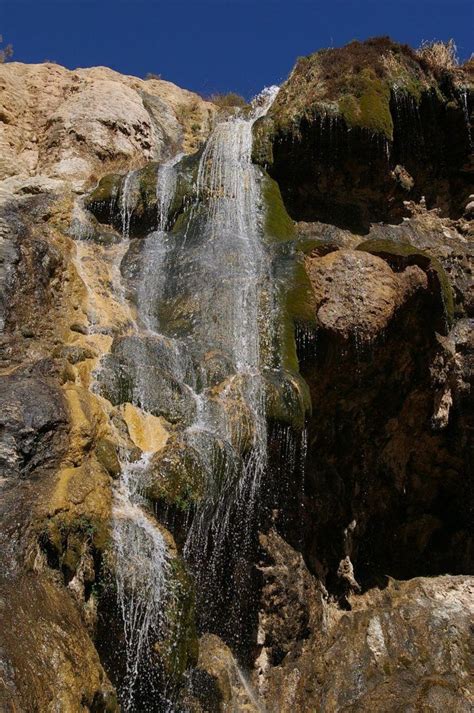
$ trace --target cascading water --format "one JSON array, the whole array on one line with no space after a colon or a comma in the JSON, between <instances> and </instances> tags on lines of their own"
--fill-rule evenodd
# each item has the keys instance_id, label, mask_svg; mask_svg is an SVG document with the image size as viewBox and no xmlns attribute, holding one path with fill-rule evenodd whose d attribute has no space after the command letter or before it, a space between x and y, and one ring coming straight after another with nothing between
<instances>
[{"instance_id":1,"label":"cascading water","mask_svg":"<svg viewBox=\"0 0 474 713\"><path fill-rule=\"evenodd\" d=\"M123 462L120 479L114 491L112 519L112 543L117 601L122 621L125 649L125 673L119 688L122 710L127 711L136 710L135 701L137 680L143 673L144 659L149 656L150 647L162 636L165 603L170 594L168 583L170 563L170 555L164 537L154 521L149 504L143 493L146 485L150 453L144 453L138 462ZM164 233L169 209L175 187L174 164L181 159L180 155L159 168L157 184L158 212L158 237ZM130 228L137 197L137 185L136 172L128 172L123 183L120 207L123 238L128 242L130 235ZM146 261L151 268L159 266L159 243L154 232L145 247ZM171 703L161 694L159 701L154 701L162 710L171 710ZM133 330L139 332L139 325L134 322Z\"/></svg>"},{"instance_id":2,"label":"cascading water","mask_svg":"<svg viewBox=\"0 0 474 713\"><path fill-rule=\"evenodd\" d=\"M204 629L218 632L237 642L242 628L252 556L250 550L256 543L255 519L262 481L268 464L267 423L265 408L265 369L272 367L271 345L276 333L276 306L272 288L272 260L264 241L265 212L260 188L261 174L251 161L253 123L267 112L279 89L275 87L265 90L254 102L249 113L232 116L216 125L200 157L196 181L195 201L180 229L167 232L169 213L175 190L179 156L159 168L157 179L157 228L139 243L139 272L134 272L137 316L132 332L138 340L132 350L132 364L137 380L130 401L146 410L150 395L149 368L161 368L194 404L192 420L177 427L183 442L197 454L206 481L203 496L192 516L183 553L195 576L199 618ZM135 464L124 462L122 475L115 491L113 510L113 536L117 597L123 623L127 673L119 690L124 711L136 710L134 689L145 657L160 629L167 588L169 557L163 537L152 520L144 494L149 459L145 456ZM123 182L119 205L124 239L129 242L138 185L136 172L129 172ZM159 362L149 365L146 345L159 346Z\"/></svg>"},{"instance_id":3,"label":"cascading water","mask_svg":"<svg viewBox=\"0 0 474 713\"><path fill-rule=\"evenodd\" d=\"M122 186L120 208L122 227L122 234L125 239L129 239L130 235L131 220L136 203L138 187L137 182L137 171L130 171L126 175Z\"/></svg>"},{"instance_id":4,"label":"cascading water","mask_svg":"<svg viewBox=\"0 0 474 713\"><path fill-rule=\"evenodd\" d=\"M176 166L184 156L184 153L179 153L170 160L161 165L158 171L157 180L157 195L158 217L157 228L159 232L165 232L168 222L170 207L176 190L177 176Z\"/></svg>"},{"instance_id":5,"label":"cascading water","mask_svg":"<svg viewBox=\"0 0 474 713\"><path fill-rule=\"evenodd\" d=\"M264 246L263 235L264 212L260 191L260 174L251 161L253 123L267 112L279 88L273 87L263 92L254 102L249 114L232 116L216 125L200 158L196 183L196 199L184 228L173 235L151 234L144 251L143 278L139 292L139 313L146 326L172 339L178 363L189 365L189 354L197 366L193 379L187 381L195 402L195 418L182 434L186 442L198 453L206 481L206 491L189 528L184 553L194 572L204 625L213 628L222 612L220 592L240 586L235 581L248 554L259 489L267 464L267 426L265 408L264 368L269 366L261 345L270 344L274 320L271 284L271 259ZM225 365L217 393L202 367L209 354L217 355ZM244 598L227 592L231 607L229 627L238 630ZM172 304L173 319L169 319L166 304Z\"/></svg>"},{"instance_id":6,"label":"cascading water","mask_svg":"<svg viewBox=\"0 0 474 713\"><path fill-rule=\"evenodd\" d=\"M263 331L268 327L272 317L270 313L263 315L261 294L269 278L269 262L261 241L262 215L256 170L251 161L252 127L256 120L265 114L277 94L277 88L270 88L258 98L249 117L237 116L216 126L201 157L197 182L198 201L206 206L206 216L200 227L204 239L190 279L199 280L199 309L204 318L198 321L194 333L202 343L224 352L236 369L232 379L241 383L241 394L250 413L253 441L250 451L243 463L236 490L233 494L231 506L236 508L236 499L245 499L247 514L250 518L259 483L266 466L267 439L260 345ZM202 553L208 533L203 521L215 528L213 541L222 542L229 515L224 511L229 502L225 497L220 502L212 519L206 506L196 517L187 542L188 553L192 548ZM200 416L194 432L215 432L220 428L206 412L206 404L201 401ZM225 441L231 440L223 419L219 435Z\"/></svg>"},{"instance_id":7,"label":"cascading water","mask_svg":"<svg viewBox=\"0 0 474 713\"><path fill-rule=\"evenodd\" d=\"M151 513L146 512L147 504L142 492L147 470L149 455L144 453L139 462L127 464L123 467L119 484L114 495L112 537L117 598L123 623L126 652L126 675L121 687L122 709L128 712L133 704L134 690L143 660L152 641L151 636L158 639L163 621L163 608L167 593L167 583L169 564L169 554L163 535L153 522Z\"/></svg>"},{"instance_id":8,"label":"cascading water","mask_svg":"<svg viewBox=\"0 0 474 713\"><path fill-rule=\"evenodd\" d=\"M166 277L163 271L164 259L168 249L168 239L166 232L170 209L176 188L177 176L176 166L184 155L181 152L158 168L156 193L157 199L157 230L153 232L145 239L142 254L142 267L140 277L140 283L138 287L138 299L139 315L145 327L152 332L158 332L159 328L153 315L153 305L160 299Z\"/></svg>"}]
</instances>

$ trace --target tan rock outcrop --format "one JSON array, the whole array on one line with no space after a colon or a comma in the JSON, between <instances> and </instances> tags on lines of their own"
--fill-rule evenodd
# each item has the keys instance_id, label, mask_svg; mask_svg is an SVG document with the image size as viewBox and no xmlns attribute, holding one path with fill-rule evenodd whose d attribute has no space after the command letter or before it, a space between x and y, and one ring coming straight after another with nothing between
<instances>
[{"instance_id":1,"label":"tan rock outcrop","mask_svg":"<svg viewBox=\"0 0 474 713\"><path fill-rule=\"evenodd\" d=\"M348 250L339 250L320 257L307 257L307 268L315 296L317 319L323 329L346 338L351 334L362 341L369 341L382 331L393 317L397 309L419 289L425 289L427 285L426 274L416 266L411 266L401 273L395 273L385 261L378 257L366 253Z\"/></svg>"},{"instance_id":2,"label":"tan rock outcrop","mask_svg":"<svg viewBox=\"0 0 474 713\"><path fill-rule=\"evenodd\" d=\"M152 159L161 160L172 150L195 151L208 133L216 108L193 93L161 80L146 80L125 76L103 67L70 71L56 64L28 65L14 62L0 65L0 180L12 176L31 176L40 174L70 182L77 189L114 169L130 170Z\"/></svg>"},{"instance_id":3,"label":"tan rock outcrop","mask_svg":"<svg viewBox=\"0 0 474 713\"><path fill-rule=\"evenodd\" d=\"M283 713L305 713L310 710L332 713L343 711L378 712L448 710L468 713L474 701L468 647L470 620L473 614L473 578L445 576L413 579L405 582L390 580L386 589L372 589L361 595L350 595L350 611L342 611L327 598L317 581L309 574L300 556L273 532L260 541L272 560L263 570L262 611L260 618L262 651L253 680L260 695L262 708ZM279 660L272 660L272 651L279 654ZM261 666L264 652L267 666ZM291 651L286 649L291 640Z\"/></svg>"}]
</instances>

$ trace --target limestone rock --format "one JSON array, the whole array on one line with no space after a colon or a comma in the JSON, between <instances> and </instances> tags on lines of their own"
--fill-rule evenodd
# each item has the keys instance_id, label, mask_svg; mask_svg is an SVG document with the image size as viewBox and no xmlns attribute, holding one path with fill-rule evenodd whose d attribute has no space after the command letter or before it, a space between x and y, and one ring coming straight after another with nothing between
<instances>
[{"instance_id":1,"label":"limestone rock","mask_svg":"<svg viewBox=\"0 0 474 713\"><path fill-rule=\"evenodd\" d=\"M167 428L167 422L162 419L142 410L130 403L126 403L122 405L120 410L127 425L130 436L134 444L143 452L155 452L160 450L166 445L169 434Z\"/></svg>"},{"instance_id":2,"label":"limestone rock","mask_svg":"<svg viewBox=\"0 0 474 713\"><path fill-rule=\"evenodd\" d=\"M271 532L260 541L275 564L262 570L265 583L262 592L261 639L272 642L271 651L280 651L277 660L268 655L262 668L262 654L253 678L268 710L303 712L314 709L327 713L344 710L361 711L395 711L399 710L422 711L429 705L434 711L443 708L468 712L472 706L474 691L469 674L468 644L474 582L472 577L453 577L417 578L406 582L390 581L387 588L370 590L364 594L350 596L351 611L342 611L329 602L307 570L300 556L275 534ZM306 617L298 630L299 617L291 616L306 610Z\"/></svg>"},{"instance_id":3,"label":"limestone rock","mask_svg":"<svg viewBox=\"0 0 474 713\"><path fill-rule=\"evenodd\" d=\"M136 167L151 159L161 160L171 151L178 150L180 146L189 151L195 150L208 130L216 108L193 93L180 89L169 82L158 80L147 81L121 75L109 69L100 67L70 71L56 64L29 65L13 62L0 66L0 111L2 118L0 133L1 162L0 179L19 174L23 176L42 174L68 181L78 188L118 166L125 168Z\"/></svg>"},{"instance_id":4,"label":"limestone rock","mask_svg":"<svg viewBox=\"0 0 474 713\"><path fill-rule=\"evenodd\" d=\"M370 255L346 250L339 250L320 257L307 257L307 267L316 300L317 319L322 328L347 339L350 335L362 341L369 341L382 332L393 317L397 309L419 289L426 289L427 281L423 272L415 266L407 268L403 273L394 273L383 259Z\"/></svg>"}]
</instances>

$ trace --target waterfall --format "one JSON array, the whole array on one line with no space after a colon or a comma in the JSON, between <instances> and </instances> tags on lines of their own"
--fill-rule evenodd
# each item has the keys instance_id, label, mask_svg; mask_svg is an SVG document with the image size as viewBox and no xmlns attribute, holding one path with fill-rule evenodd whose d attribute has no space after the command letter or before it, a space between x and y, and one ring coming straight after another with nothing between
<instances>
[{"instance_id":1,"label":"waterfall","mask_svg":"<svg viewBox=\"0 0 474 713\"><path fill-rule=\"evenodd\" d=\"M246 117L238 115L217 124L208 141L200 161L197 180L197 204L204 216L192 215L185 239L197 232L199 249L187 265L186 280L199 298L198 312L193 323L193 336L198 342L227 354L235 370L221 396L223 404L237 394L247 408L253 443L243 459L232 445L232 435L222 411L217 419L205 394L200 396L196 421L187 431L188 440L205 456L209 481L208 494L194 518L185 547L185 556L192 562L201 596L216 600L217 581L223 576L226 547L232 549L236 566L249 544L258 493L267 464L267 426L265 408L263 369L267 365L261 351L261 343L272 330L273 319L270 283L271 263L263 244L263 216L258 173L251 160L253 123L267 112L279 89L273 87L264 91L254 102L251 113ZM215 450L213 439L228 446ZM216 487L216 478L222 485Z\"/></svg>"},{"instance_id":2,"label":"waterfall","mask_svg":"<svg viewBox=\"0 0 474 713\"><path fill-rule=\"evenodd\" d=\"M136 204L138 188L137 173L136 171L129 171L126 175L122 185L120 209L123 237L128 240L130 236L130 230L132 215Z\"/></svg>"},{"instance_id":3,"label":"waterfall","mask_svg":"<svg viewBox=\"0 0 474 713\"><path fill-rule=\"evenodd\" d=\"M169 562L169 553L163 536L152 520L151 514L146 514L146 501L141 494L146 477L149 454L144 454L138 462L127 464L122 471L120 481L114 495L112 537L117 594L117 598L122 618L126 651L126 676L121 688L123 711L129 711L133 703L134 690L143 660L153 642L151 636L158 638L163 620L163 610L166 597Z\"/></svg>"},{"instance_id":4,"label":"waterfall","mask_svg":"<svg viewBox=\"0 0 474 713\"><path fill-rule=\"evenodd\" d=\"M262 480L267 466L267 429L263 370L269 365L261 345L271 341L274 320L271 283L271 258L264 245L264 212L260 190L260 172L251 162L253 123L267 112L279 89L272 87L257 97L247 115L237 113L216 125L201 155L197 172L195 203L188 210L188 218L182 230L169 232L169 214L176 188L180 156L159 167L157 177L157 228L139 243L138 275L134 272L137 318L131 329L138 341L133 349L134 368L142 381L133 389L134 404L146 408L148 383L146 339L160 345L159 364L194 402L194 416L190 423L178 426L183 440L198 453L206 479L205 494L192 518L183 554L195 576L201 615L206 620L206 603L210 602L209 627L220 606L216 593L225 575L225 551L232 551L233 582L255 531L253 521ZM112 541L118 606L122 617L127 675L119 688L123 711L133 711L136 704L136 687L151 646L159 637L168 589L170 554L144 495L150 455L144 454L137 463L124 462L121 477L114 489ZM124 178L119 206L123 237L131 247L130 229L139 183L134 170ZM208 354L215 355L226 367L215 385L204 368ZM239 597L235 597L234 625L241 615Z\"/></svg>"},{"instance_id":5,"label":"waterfall","mask_svg":"<svg viewBox=\"0 0 474 713\"><path fill-rule=\"evenodd\" d=\"M179 153L170 160L161 165L158 171L157 180L158 231L162 233L165 232L168 222L170 206L176 190L177 176L176 166L184 156L184 153Z\"/></svg>"},{"instance_id":6,"label":"waterfall","mask_svg":"<svg viewBox=\"0 0 474 713\"><path fill-rule=\"evenodd\" d=\"M121 703L123 711L134 711L136 687L151 647L160 637L164 623L164 612L168 591L170 556L166 542L153 517L149 503L143 494L147 479L150 453L144 453L136 463L123 461L120 478L114 490L112 518L112 543L117 601L122 621L125 647L125 677L119 688ZM158 238L163 235L176 183L174 168L181 154L158 168L157 183L158 233L154 233L146 240L145 255L147 268L159 274L161 242ZM120 208L123 238L128 242L130 235L130 226L136 201L137 185L137 173L132 171L127 174L123 183ZM170 710L170 702L163 698L160 704ZM133 330L138 333L139 325L134 322ZM145 280L147 288L153 287Z\"/></svg>"},{"instance_id":7,"label":"waterfall","mask_svg":"<svg viewBox=\"0 0 474 713\"><path fill-rule=\"evenodd\" d=\"M157 229L145 238L142 253L142 266L137 298L139 315L145 327L152 332L159 332L159 326L153 313L153 306L160 298L165 284L166 278L164 267L169 244L166 232L171 204L175 193L177 181L177 165L184 155L181 152L158 168L156 192L157 200Z\"/></svg>"}]
</instances>

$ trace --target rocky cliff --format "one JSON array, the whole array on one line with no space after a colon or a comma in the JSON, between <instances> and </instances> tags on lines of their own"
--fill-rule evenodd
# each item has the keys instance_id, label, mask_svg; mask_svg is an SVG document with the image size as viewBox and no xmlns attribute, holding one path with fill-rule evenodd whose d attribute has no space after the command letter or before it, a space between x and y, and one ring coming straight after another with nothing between
<instances>
[{"instance_id":1,"label":"rocky cliff","mask_svg":"<svg viewBox=\"0 0 474 713\"><path fill-rule=\"evenodd\" d=\"M165 81L122 76L106 68L67 70L57 65L0 64L0 612L0 703L6 711L384 711L471 711L474 701L469 658L474 587L472 550L473 308L472 66L444 67L404 46L381 38L301 58L277 95L267 93L250 108L223 109Z\"/></svg>"}]
</instances>

